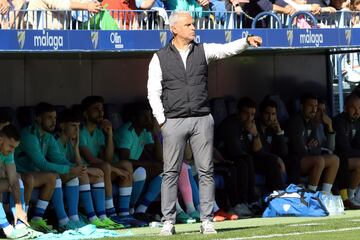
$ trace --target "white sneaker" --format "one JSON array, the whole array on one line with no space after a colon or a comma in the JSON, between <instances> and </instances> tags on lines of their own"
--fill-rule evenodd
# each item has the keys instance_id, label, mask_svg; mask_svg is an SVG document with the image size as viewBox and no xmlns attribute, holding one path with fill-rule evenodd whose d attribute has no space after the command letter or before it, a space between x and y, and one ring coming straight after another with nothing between
<instances>
[{"instance_id":1,"label":"white sneaker","mask_svg":"<svg viewBox=\"0 0 360 240\"><path fill-rule=\"evenodd\" d=\"M200 228L200 233L205 234L216 234L217 232L214 228L213 224L212 222L208 220L204 220L201 225Z\"/></svg>"},{"instance_id":2,"label":"white sneaker","mask_svg":"<svg viewBox=\"0 0 360 240\"><path fill-rule=\"evenodd\" d=\"M165 221L163 224L162 230L161 230L159 235L163 236L167 236L175 234L175 227L172 223L171 221Z\"/></svg>"}]
</instances>

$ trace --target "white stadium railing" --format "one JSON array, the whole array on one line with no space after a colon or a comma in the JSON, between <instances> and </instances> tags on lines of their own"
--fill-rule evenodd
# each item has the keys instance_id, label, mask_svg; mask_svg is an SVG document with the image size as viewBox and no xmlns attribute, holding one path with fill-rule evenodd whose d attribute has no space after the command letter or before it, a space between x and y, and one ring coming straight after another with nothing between
<instances>
[{"instance_id":1,"label":"white stadium railing","mask_svg":"<svg viewBox=\"0 0 360 240\"><path fill-rule=\"evenodd\" d=\"M23 10L17 11L13 10L4 15L0 15L0 29L19 29L23 30L32 29L37 30L41 29L62 30L86 30L95 29L99 30L103 29L114 30L156 30L168 28L168 17L171 12L163 9L155 9L157 10L140 11L106 10L97 14L93 14L86 11L62 11L36 10ZM254 17L252 17L245 13L201 11L202 12L190 12L194 18L196 29L233 29L249 27L255 28L256 27L280 28L287 27L304 27L304 22L306 22L305 27L318 28L331 28L354 27L360 26L360 12L340 11L333 13L322 13L318 15L313 15L308 12L298 12L292 16L270 12L264 12Z\"/></svg>"}]
</instances>

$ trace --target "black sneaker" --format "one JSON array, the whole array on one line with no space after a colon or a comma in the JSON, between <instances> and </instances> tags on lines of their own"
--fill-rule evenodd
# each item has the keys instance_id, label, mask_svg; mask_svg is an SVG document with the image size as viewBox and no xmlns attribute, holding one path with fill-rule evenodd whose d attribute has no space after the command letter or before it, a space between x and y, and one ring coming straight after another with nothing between
<instances>
[{"instance_id":1,"label":"black sneaker","mask_svg":"<svg viewBox=\"0 0 360 240\"><path fill-rule=\"evenodd\" d=\"M154 217L150 214L146 213L142 213L140 212L138 213L134 213L133 216L135 218L138 220L142 220L141 221L149 223L155 221Z\"/></svg>"}]
</instances>

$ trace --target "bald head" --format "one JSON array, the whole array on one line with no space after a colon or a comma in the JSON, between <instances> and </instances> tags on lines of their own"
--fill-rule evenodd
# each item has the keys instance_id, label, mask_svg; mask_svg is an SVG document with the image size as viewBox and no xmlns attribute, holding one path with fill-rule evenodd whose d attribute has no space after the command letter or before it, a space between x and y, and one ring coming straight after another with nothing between
<instances>
[{"instance_id":1,"label":"bald head","mask_svg":"<svg viewBox=\"0 0 360 240\"><path fill-rule=\"evenodd\" d=\"M350 94L345 100L345 107L344 111L348 114L351 119L356 120L360 117L360 97L355 94Z\"/></svg>"}]
</instances>

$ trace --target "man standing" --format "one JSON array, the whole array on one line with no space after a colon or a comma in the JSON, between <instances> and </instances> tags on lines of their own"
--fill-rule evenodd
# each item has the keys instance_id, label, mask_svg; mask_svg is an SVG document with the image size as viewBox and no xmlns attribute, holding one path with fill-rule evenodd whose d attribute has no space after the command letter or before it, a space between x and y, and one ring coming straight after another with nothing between
<instances>
[{"instance_id":1,"label":"man standing","mask_svg":"<svg viewBox=\"0 0 360 240\"><path fill-rule=\"evenodd\" d=\"M199 176L201 215L202 223L200 229L201 233L207 234L216 233L211 222L214 197L214 187L212 155L213 151L213 130L214 124L208 103L207 77L208 73L208 63L212 60L220 59L235 55L246 49L247 45L258 46L263 42L260 37L252 36L225 44L199 44L194 41L195 35L195 29L191 15L187 12L173 12L169 19L171 32L173 33L173 39L169 44L155 53L149 65L148 98L154 114L161 128L163 139L163 149L164 169L161 193L163 219L164 225L160 233L162 235L171 235L175 233L175 229L177 190L177 182L182 163L186 141L190 142Z\"/></svg>"}]
</instances>

